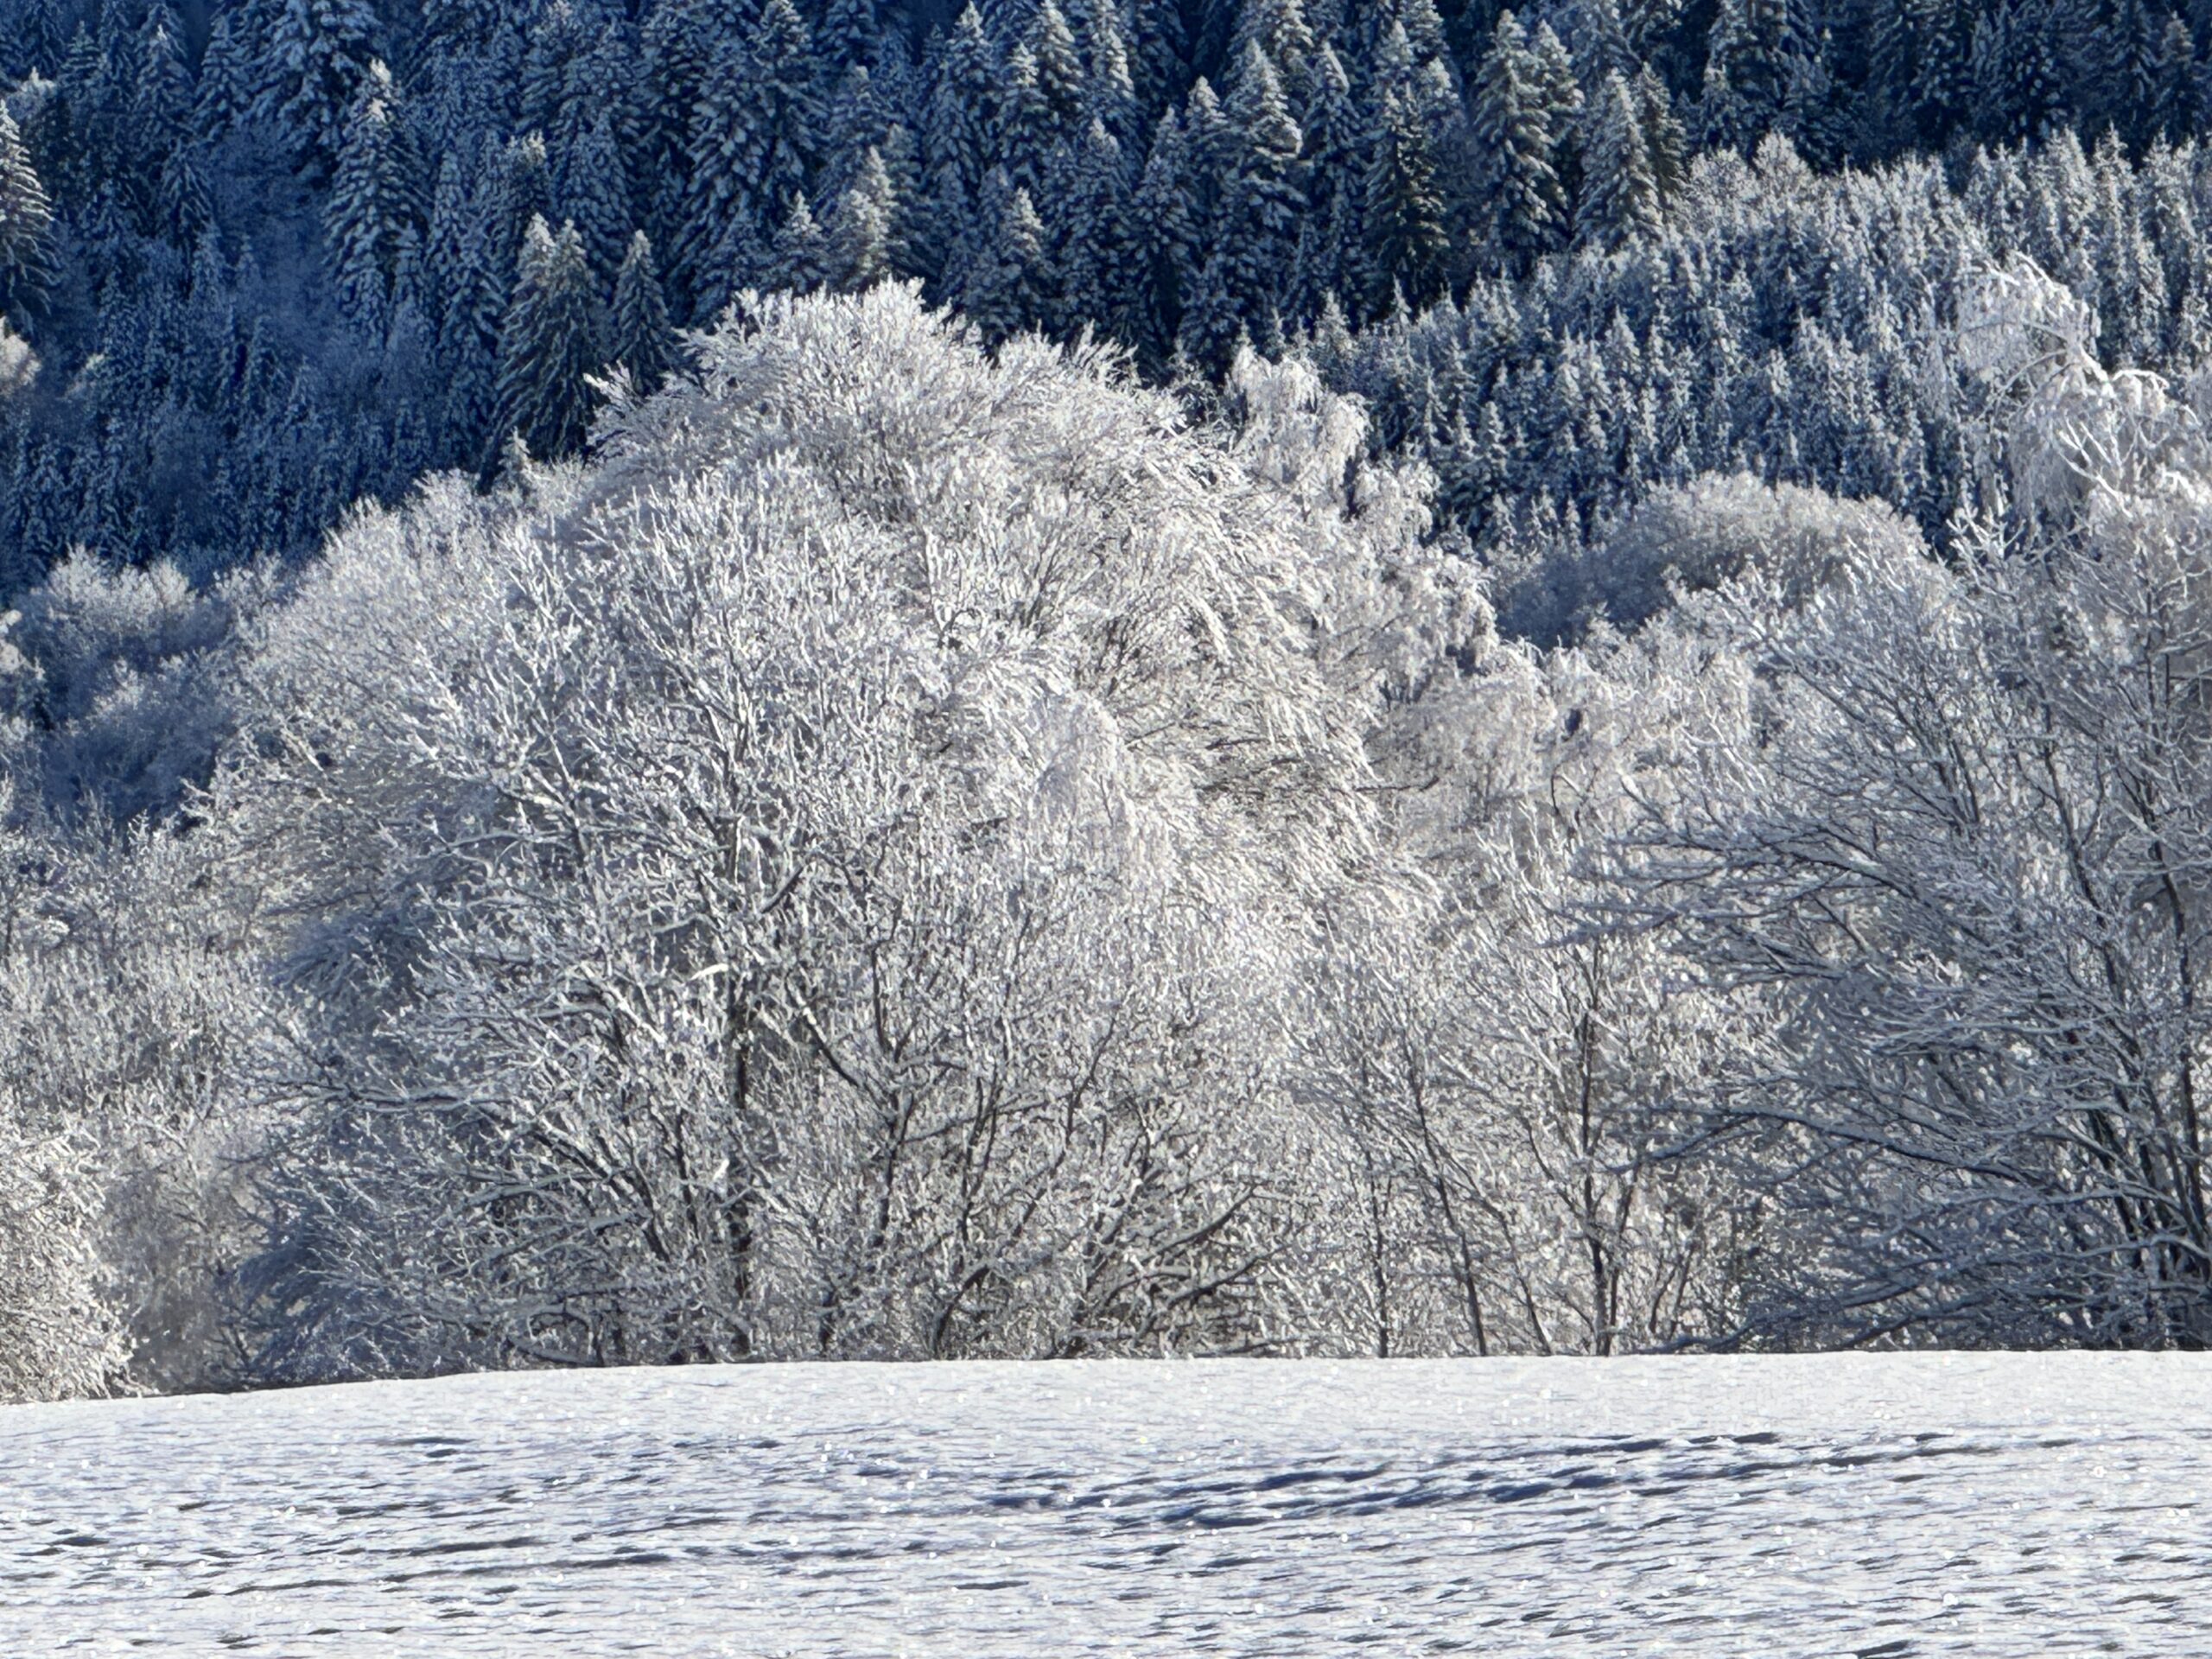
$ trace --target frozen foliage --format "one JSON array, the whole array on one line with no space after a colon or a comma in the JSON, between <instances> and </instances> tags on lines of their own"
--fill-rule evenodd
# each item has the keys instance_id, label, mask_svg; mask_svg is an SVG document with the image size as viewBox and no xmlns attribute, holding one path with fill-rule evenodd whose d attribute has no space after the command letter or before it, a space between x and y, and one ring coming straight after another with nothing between
<instances>
[{"instance_id":1,"label":"frozen foliage","mask_svg":"<svg viewBox=\"0 0 2212 1659\"><path fill-rule=\"evenodd\" d=\"M1645 832L1633 880L1719 981L1779 989L1786 1014L1772 1057L1747 1056L1719 1098L1745 1120L1803 1131L1820 1159L1789 1169L1790 1191L1819 1217L1820 1248L1789 1252L1782 1317L1831 1335L1918 1327L2024 1344L2066 1340L2202 1344L2209 1270L2198 1077L2203 1048L2204 699L2206 449L2197 420L2152 376L2100 369L2048 285L2019 270L1991 276L1977 327L2004 338L1983 359L2011 391L2002 416L2026 546L1983 524L1952 569L1895 553L1853 559L1847 576L1794 608L1745 583L1693 615L1758 654L1763 681L1760 745L1707 747L1678 813Z\"/></svg>"},{"instance_id":2,"label":"frozen foliage","mask_svg":"<svg viewBox=\"0 0 2212 1659\"><path fill-rule=\"evenodd\" d=\"M539 1649L783 1656L1313 1656L1444 1648L1585 1656L1971 1653L1976 1659L2169 1658L2200 1645L2208 1563L2190 1524L2206 1473L2202 1356L1846 1356L1669 1360L783 1367L499 1376L0 1410L12 1502L0 1516L0 1643L17 1651L104 1650L119 1629L157 1650L499 1655Z\"/></svg>"},{"instance_id":3,"label":"frozen foliage","mask_svg":"<svg viewBox=\"0 0 2212 1659\"><path fill-rule=\"evenodd\" d=\"M20 1179L7 1236L14 1391L650 1361L1195 1353L1573 1353L1859 1342L2202 1347L2212 1247L2203 1196L2205 549L2212 464L2192 381L2101 362L2097 318L2030 262L1967 270L1955 301L1961 460L1942 557L1891 506L1727 472L1654 493L1594 543L1482 571L1438 514L1427 471L1372 460L1364 413L1304 362L1236 353L1204 425L1104 350L980 338L899 285L849 296L744 298L651 395L616 375L588 459L544 463L511 446L493 489L447 474L398 508L358 511L311 567L207 586L73 558L29 594L7 629L12 902L0 1015Z\"/></svg>"},{"instance_id":4,"label":"frozen foliage","mask_svg":"<svg viewBox=\"0 0 2212 1659\"><path fill-rule=\"evenodd\" d=\"M1498 571L1498 600L1506 626L1524 637L1554 641L1578 636L1595 621L1631 630L1668 609L1680 592L1707 590L1758 571L1770 578L1785 602L1796 602L1841 573L1851 561L1880 550L1905 558L1924 551L1917 529L1881 501L1842 502L1821 492L1789 484L1771 485L1741 473L1705 475L1688 485L1659 490L1630 512L1601 542L1576 558L1555 550L1531 567Z\"/></svg>"},{"instance_id":5,"label":"frozen foliage","mask_svg":"<svg viewBox=\"0 0 2212 1659\"><path fill-rule=\"evenodd\" d=\"M1253 1298L1285 1269L1295 1134L1280 1110L1281 1019L1314 909L1376 857L1377 823L1363 739L1386 685L1482 614L1413 538L1420 510L1411 483L1377 474L1355 519L1340 499L1357 418L1284 372L1251 366L1249 457L1192 442L1166 402L1117 384L1103 364L1022 344L990 363L899 290L852 302L762 305L697 344L697 383L613 416L591 470L543 475L489 505L448 488L340 537L251 670L255 747L216 791L242 823L283 823L285 904L321 912L292 969L314 991L304 1076L269 1274L283 1370L812 1354L912 1355L1240 1346L1265 1336Z\"/></svg>"}]
</instances>

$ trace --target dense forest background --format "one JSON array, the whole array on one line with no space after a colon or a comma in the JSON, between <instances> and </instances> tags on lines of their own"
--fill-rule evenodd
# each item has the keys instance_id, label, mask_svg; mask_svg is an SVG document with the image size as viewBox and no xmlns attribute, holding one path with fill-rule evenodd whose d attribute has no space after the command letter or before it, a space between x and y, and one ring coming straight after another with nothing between
<instances>
[{"instance_id":1,"label":"dense forest background","mask_svg":"<svg viewBox=\"0 0 2212 1659\"><path fill-rule=\"evenodd\" d=\"M506 1364L950 1354L1535 1351L1906 1341L2201 1346L2212 1334L2212 1249L2196 1079L2207 1048L2212 376L2212 10L2070 1L1539 5L1027 3L936 10L787 0L237 0L224 5L16 0L0 42L0 1390L205 1386Z\"/></svg>"},{"instance_id":2,"label":"dense forest background","mask_svg":"<svg viewBox=\"0 0 2212 1659\"><path fill-rule=\"evenodd\" d=\"M2022 250L2096 308L2107 361L2185 367L2202 351L2206 283L2201 159L2212 15L2126 3L1565 4L1518 15L1429 4L1002 5L983 13L714 0L525 4L251 0L220 6L21 0L0 29L14 132L0 136L1 302L42 365L0 431L0 595L22 590L75 546L205 580L259 552L307 553L355 500L395 500L426 471L495 468L510 433L544 460L578 448L608 365L652 384L672 360L671 325L704 324L745 288L853 290L903 276L998 340L1023 328L1118 341L1148 377L1214 381L1242 339L1269 355L1305 341L1331 382L1369 402L1374 443L1429 458L1449 517L1507 563L1569 550L1651 487L1726 467L1893 501L1940 542L1960 501L1961 407L1929 339L1965 266ZM1508 607L1530 632L1557 631L1564 595L1529 591Z\"/></svg>"}]
</instances>

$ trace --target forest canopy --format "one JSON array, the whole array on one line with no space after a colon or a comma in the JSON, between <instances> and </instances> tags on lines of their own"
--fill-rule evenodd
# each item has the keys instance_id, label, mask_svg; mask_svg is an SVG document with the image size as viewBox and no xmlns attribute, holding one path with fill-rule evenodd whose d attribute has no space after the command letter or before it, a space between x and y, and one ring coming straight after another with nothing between
<instances>
[{"instance_id":1,"label":"forest canopy","mask_svg":"<svg viewBox=\"0 0 2212 1659\"><path fill-rule=\"evenodd\" d=\"M1367 3L895 5L877 0L23 1L0 41L0 1394L217 1387L504 1366L968 1355L1563 1353L1884 1344L2202 1347L2212 1332L2200 1057L2212 828L2207 650L2209 17L2121 3Z\"/></svg>"}]
</instances>

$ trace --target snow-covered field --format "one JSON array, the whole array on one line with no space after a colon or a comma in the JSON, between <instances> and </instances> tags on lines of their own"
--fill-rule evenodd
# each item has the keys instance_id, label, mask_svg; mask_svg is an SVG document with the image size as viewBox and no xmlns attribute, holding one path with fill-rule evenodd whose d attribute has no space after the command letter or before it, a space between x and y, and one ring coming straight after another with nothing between
<instances>
[{"instance_id":1,"label":"snow-covered field","mask_svg":"<svg viewBox=\"0 0 2212 1659\"><path fill-rule=\"evenodd\" d=\"M2212 1362L2189 1357L2075 1355L1435 1363L839 1366L550 1374L0 1410L0 1656L92 1652L736 1656L1187 1654L1426 1654L1730 1656L2125 1654L2171 1659L2212 1654Z\"/></svg>"}]
</instances>

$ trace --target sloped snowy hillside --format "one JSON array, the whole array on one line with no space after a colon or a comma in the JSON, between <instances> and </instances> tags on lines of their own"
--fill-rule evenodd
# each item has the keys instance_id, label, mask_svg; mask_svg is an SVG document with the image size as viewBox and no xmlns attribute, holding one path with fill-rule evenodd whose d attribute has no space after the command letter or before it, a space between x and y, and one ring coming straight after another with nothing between
<instances>
[{"instance_id":1,"label":"sloped snowy hillside","mask_svg":"<svg viewBox=\"0 0 2212 1659\"><path fill-rule=\"evenodd\" d=\"M2212 1652L2212 1365L2192 1356L1958 1356L1453 1363L852 1365L493 1376L267 1394L7 1408L0 1421L0 1652L378 1654L956 1655L1424 1653L1734 1656L2183 1655Z\"/></svg>"}]
</instances>

